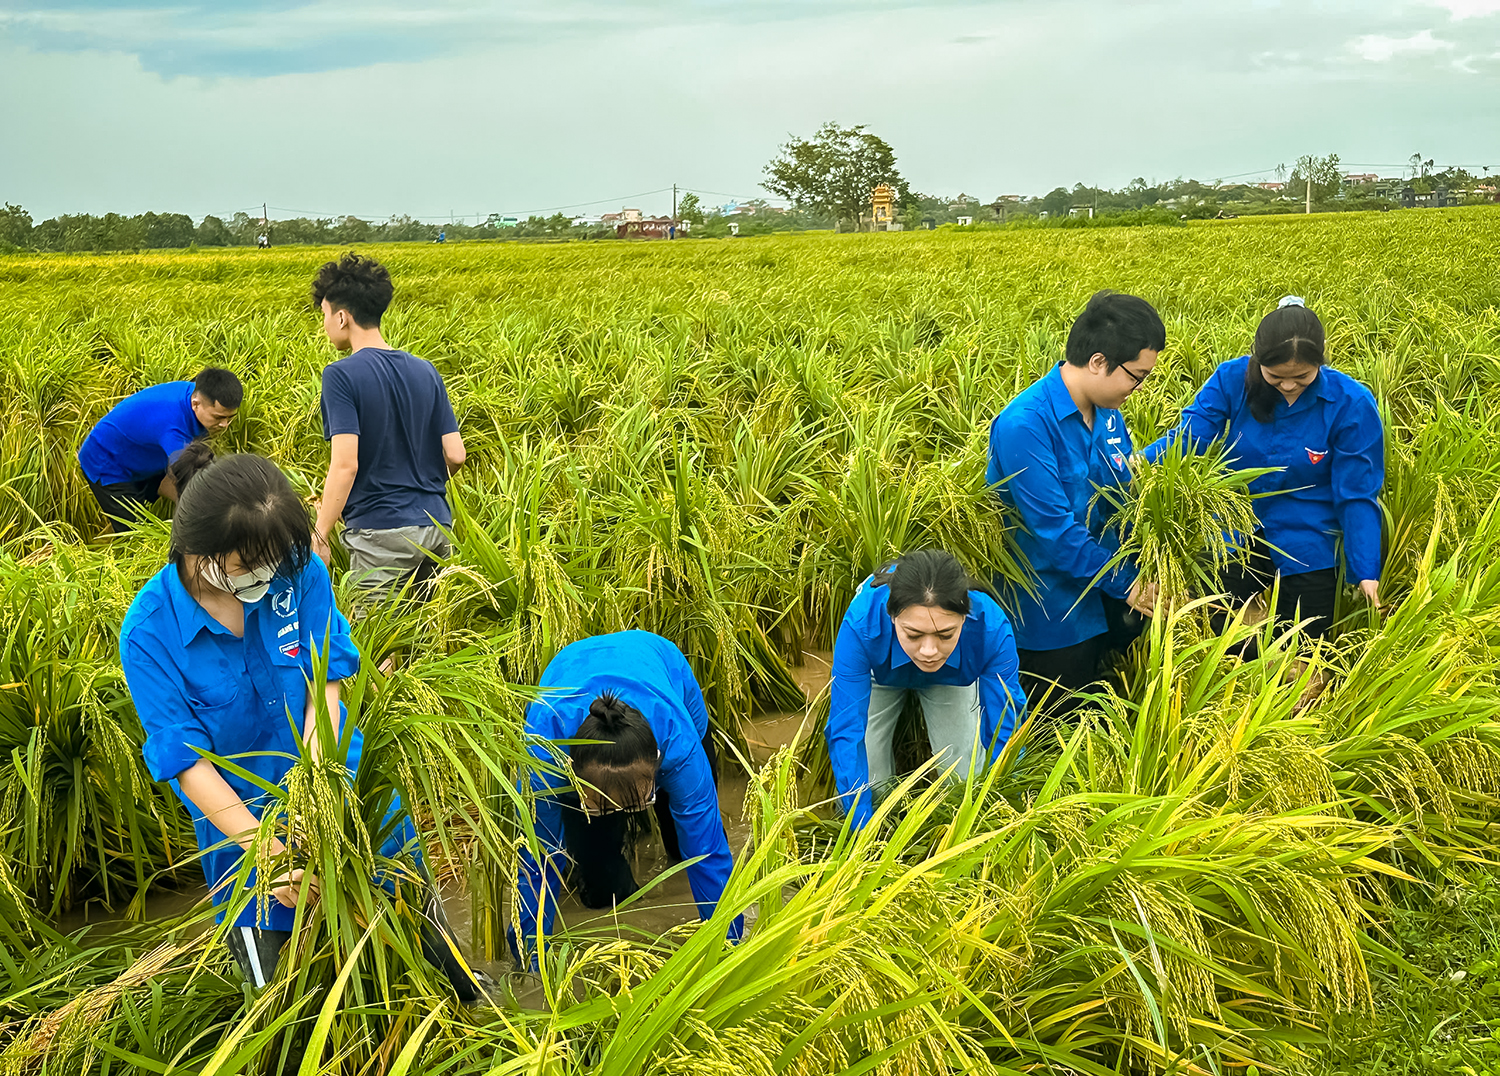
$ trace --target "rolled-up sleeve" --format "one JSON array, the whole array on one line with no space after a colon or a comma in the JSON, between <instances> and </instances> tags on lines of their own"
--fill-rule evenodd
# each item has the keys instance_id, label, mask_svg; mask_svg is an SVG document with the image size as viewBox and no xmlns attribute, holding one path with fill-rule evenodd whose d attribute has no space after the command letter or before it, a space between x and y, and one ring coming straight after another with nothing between
<instances>
[{"instance_id":1,"label":"rolled-up sleeve","mask_svg":"<svg viewBox=\"0 0 1500 1076\"><path fill-rule=\"evenodd\" d=\"M133 703L146 735L142 754L153 780L164 781L173 779L192 766L202 757L196 748L212 752L212 738L195 714L184 692L178 670L151 646L152 640L138 641L133 637L126 640L121 650L121 661Z\"/></svg>"}]
</instances>

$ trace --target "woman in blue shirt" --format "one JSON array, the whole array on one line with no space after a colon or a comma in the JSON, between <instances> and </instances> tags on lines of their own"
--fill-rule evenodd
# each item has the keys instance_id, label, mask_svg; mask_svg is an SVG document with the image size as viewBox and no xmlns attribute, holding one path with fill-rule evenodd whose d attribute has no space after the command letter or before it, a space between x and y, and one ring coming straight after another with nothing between
<instances>
[{"instance_id":1,"label":"woman in blue shirt","mask_svg":"<svg viewBox=\"0 0 1500 1076\"><path fill-rule=\"evenodd\" d=\"M253 845L267 794L251 781L208 760L203 753L234 759L236 765L274 785L283 782L300 750L287 714L302 715L301 737L316 754L316 701L306 684L315 677L314 649L327 657L327 709L340 722L346 716L339 698L341 681L357 673L360 658L335 602L327 569L311 552L311 530L305 509L282 473L270 461L255 455L233 455L217 460L190 478L173 520L168 564L144 585L132 603L119 636L121 660L132 699L147 736L142 752L153 779L169 781L193 818L202 865L222 922L245 851ZM301 869L274 878L269 903L249 902L225 937L248 980L264 986L289 935L303 890ZM446 971L464 1001L478 996L472 979L453 959L445 940L432 945L433 932L447 933L436 901L427 900L423 950ZM387 856L415 852L415 835L408 820L381 852ZM351 769L358 766L363 740L355 729L346 760Z\"/></svg>"},{"instance_id":2,"label":"woman in blue shirt","mask_svg":"<svg viewBox=\"0 0 1500 1076\"><path fill-rule=\"evenodd\" d=\"M970 579L954 555L940 550L923 550L904 555L895 565L867 579L849 606L834 646L831 705L826 734L837 790L855 828L863 828L873 815L872 789L876 793L894 774L893 733L909 692L921 700L931 748L941 770L956 765L955 779L967 779L976 758L986 763L1005 746L1027 701L1019 683L1019 660L1010 622L996 601Z\"/></svg>"},{"instance_id":3,"label":"woman in blue shirt","mask_svg":"<svg viewBox=\"0 0 1500 1076\"><path fill-rule=\"evenodd\" d=\"M551 933L564 862L572 860L572 880L585 907L606 908L625 899L638 889L627 858L632 820L642 811L654 807L669 858L697 860L685 870L702 919L712 917L732 869L732 857L720 814L708 717L700 688L684 655L667 639L645 631L625 631L581 640L561 649L542 673L540 697L527 708L524 731L545 741L594 740L567 748L583 792L571 792L555 771L554 755L540 742L532 750L541 765L528 778L536 798L536 832L546 863L545 874L529 850L522 851L518 882L520 920L507 934L516 959L533 968L537 962L537 932ZM727 932L738 939L743 923L738 917Z\"/></svg>"},{"instance_id":4,"label":"woman in blue shirt","mask_svg":"<svg viewBox=\"0 0 1500 1076\"><path fill-rule=\"evenodd\" d=\"M1233 467L1282 469L1252 481L1251 492L1275 494L1255 501L1260 530L1253 537L1249 562L1228 572L1221 585L1240 604L1269 587L1278 574L1281 581L1275 615L1280 622L1304 621L1307 634L1320 639L1331 628L1338 589L1337 567L1340 536L1349 578L1372 604L1378 604L1382 552L1381 513L1377 500L1384 478L1384 430L1374 397L1362 383L1325 365L1325 333L1320 320L1299 298L1289 296L1259 323L1251 354L1221 363L1184 412L1178 427L1143 451L1148 460L1156 458L1173 439L1185 437L1196 451L1221 438Z\"/></svg>"}]
</instances>

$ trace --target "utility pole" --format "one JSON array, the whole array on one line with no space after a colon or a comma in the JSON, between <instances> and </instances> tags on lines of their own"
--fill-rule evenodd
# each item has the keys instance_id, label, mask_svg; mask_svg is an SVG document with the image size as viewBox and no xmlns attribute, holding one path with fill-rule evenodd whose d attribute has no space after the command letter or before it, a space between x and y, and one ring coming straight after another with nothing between
<instances>
[{"instance_id":1,"label":"utility pole","mask_svg":"<svg viewBox=\"0 0 1500 1076\"><path fill-rule=\"evenodd\" d=\"M677 199L678 187L674 182L672 189L673 194L672 203L672 219L675 223L677 216Z\"/></svg>"},{"instance_id":2,"label":"utility pole","mask_svg":"<svg viewBox=\"0 0 1500 1076\"><path fill-rule=\"evenodd\" d=\"M1305 177L1306 187L1306 214L1311 214L1312 186L1311 168L1309 165L1307 177Z\"/></svg>"}]
</instances>

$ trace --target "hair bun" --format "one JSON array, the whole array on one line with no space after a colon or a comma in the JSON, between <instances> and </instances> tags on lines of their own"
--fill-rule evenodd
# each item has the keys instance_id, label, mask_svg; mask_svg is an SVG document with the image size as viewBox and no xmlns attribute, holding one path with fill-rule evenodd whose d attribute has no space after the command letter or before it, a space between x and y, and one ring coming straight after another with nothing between
<instances>
[{"instance_id":1,"label":"hair bun","mask_svg":"<svg viewBox=\"0 0 1500 1076\"><path fill-rule=\"evenodd\" d=\"M590 704L589 715L599 723L602 731L613 734L621 731L627 712L626 707L614 693L604 691Z\"/></svg>"}]
</instances>

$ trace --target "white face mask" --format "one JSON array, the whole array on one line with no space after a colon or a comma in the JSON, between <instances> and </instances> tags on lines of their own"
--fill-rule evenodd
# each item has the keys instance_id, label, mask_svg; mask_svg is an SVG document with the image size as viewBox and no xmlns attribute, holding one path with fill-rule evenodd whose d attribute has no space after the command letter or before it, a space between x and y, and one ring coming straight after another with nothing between
<instances>
[{"instance_id":1,"label":"white face mask","mask_svg":"<svg viewBox=\"0 0 1500 1076\"><path fill-rule=\"evenodd\" d=\"M228 575L218 563L205 558L203 562L203 574L210 583L218 589L230 594L245 604L255 604L268 593L270 583L277 571L277 566L264 566L242 574Z\"/></svg>"}]
</instances>

